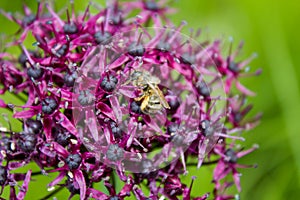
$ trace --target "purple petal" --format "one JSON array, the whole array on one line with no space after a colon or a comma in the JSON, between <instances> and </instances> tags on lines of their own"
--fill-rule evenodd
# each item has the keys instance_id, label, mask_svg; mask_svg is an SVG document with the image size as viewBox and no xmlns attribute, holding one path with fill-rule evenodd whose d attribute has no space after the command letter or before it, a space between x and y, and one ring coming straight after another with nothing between
<instances>
[{"instance_id":1,"label":"purple petal","mask_svg":"<svg viewBox=\"0 0 300 200\"><path fill-rule=\"evenodd\" d=\"M116 121L116 118L114 114L112 109L106 104L101 102L99 102L98 105L98 109L104 114L111 119L115 121Z\"/></svg>"},{"instance_id":2,"label":"purple petal","mask_svg":"<svg viewBox=\"0 0 300 200\"><path fill-rule=\"evenodd\" d=\"M58 122L60 122L60 125L70 132L71 133L78 138L79 136L77 130L70 120L62 113L60 111L59 114L55 117Z\"/></svg>"},{"instance_id":3,"label":"purple petal","mask_svg":"<svg viewBox=\"0 0 300 200\"><path fill-rule=\"evenodd\" d=\"M28 109L30 110L26 110L18 112L13 115L14 118L31 118L37 114L39 113L39 111L35 109Z\"/></svg>"},{"instance_id":4,"label":"purple petal","mask_svg":"<svg viewBox=\"0 0 300 200\"><path fill-rule=\"evenodd\" d=\"M1 98L0 101L0 107L5 108L6 108L7 105L5 103Z\"/></svg>"},{"instance_id":5,"label":"purple petal","mask_svg":"<svg viewBox=\"0 0 300 200\"><path fill-rule=\"evenodd\" d=\"M104 193L101 192L97 190L92 188L88 188L87 191L87 196L91 197L95 199L107 199L109 196Z\"/></svg>"},{"instance_id":6,"label":"purple petal","mask_svg":"<svg viewBox=\"0 0 300 200\"><path fill-rule=\"evenodd\" d=\"M18 200L22 200L26 197L25 196L28 189L28 186L30 181L31 175L31 170L29 170L26 175L25 178L24 182L23 183L21 189L20 187L20 192L18 193L17 198Z\"/></svg>"},{"instance_id":7,"label":"purple petal","mask_svg":"<svg viewBox=\"0 0 300 200\"><path fill-rule=\"evenodd\" d=\"M115 95L114 95L109 98L109 99L112 106L112 108L117 119L117 121L119 124L122 120L122 113L121 109L118 99L119 98Z\"/></svg>"},{"instance_id":8,"label":"purple petal","mask_svg":"<svg viewBox=\"0 0 300 200\"><path fill-rule=\"evenodd\" d=\"M59 144L55 142L53 142L53 149L60 155L65 158L68 158L66 157L70 154L69 153L64 147Z\"/></svg>"},{"instance_id":9,"label":"purple petal","mask_svg":"<svg viewBox=\"0 0 300 200\"><path fill-rule=\"evenodd\" d=\"M66 173L65 171L61 171L59 174L53 181L48 184L48 187L51 187L56 185L65 177Z\"/></svg>"},{"instance_id":10,"label":"purple petal","mask_svg":"<svg viewBox=\"0 0 300 200\"><path fill-rule=\"evenodd\" d=\"M82 171L78 170L77 169L74 173L74 178L77 183L78 183L80 190L80 197L81 199L85 199L86 193L86 184Z\"/></svg>"}]
</instances>

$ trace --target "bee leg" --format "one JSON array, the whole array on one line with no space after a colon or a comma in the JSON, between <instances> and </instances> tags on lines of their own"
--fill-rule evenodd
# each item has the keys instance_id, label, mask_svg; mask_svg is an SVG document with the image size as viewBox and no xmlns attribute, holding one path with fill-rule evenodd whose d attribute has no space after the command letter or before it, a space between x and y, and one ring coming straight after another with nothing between
<instances>
[{"instance_id":1,"label":"bee leg","mask_svg":"<svg viewBox=\"0 0 300 200\"><path fill-rule=\"evenodd\" d=\"M133 99L136 101L141 101L145 96L146 95L142 95Z\"/></svg>"},{"instance_id":2,"label":"bee leg","mask_svg":"<svg viewBox=\"0 0 300 200\"><path fill-rule=\"evenodd\" d=\"M147 106L149 102L149 98L151 98L149 96L145 96L145 98L144 98L140 107L143 112Z\"/></svg>"}]
</instances>

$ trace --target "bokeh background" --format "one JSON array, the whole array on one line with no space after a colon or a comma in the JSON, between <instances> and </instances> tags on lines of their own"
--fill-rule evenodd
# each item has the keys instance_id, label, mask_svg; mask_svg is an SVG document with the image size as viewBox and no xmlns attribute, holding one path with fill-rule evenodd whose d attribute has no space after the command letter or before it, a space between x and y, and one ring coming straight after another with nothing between
<instances>
[{"instance_id":1,"label":"bokeh background","mask_svg":"<svg viewBox=\"0 0 300 200\"><path fill-rule=\"evenodd\" d=\"M240 59L246 58L255 52L259 55L250 65L252 71L262 67L263 73L258 77L243 78L242 82L257 93L256 97L248 99L254 104L254 108L250 115L263 111L263 117L259 126L253 130L244 134L246 141L243 145L248 148L257 143L260 147L258 150L242 159L238 162L245 164L258 164L258 168L240 170L244 174L241 178L242 188L241 199L273 200L290 199L300 199L300 96L299 92L300 76L300 5L298 0L283 1L279 0L212 0L208 1L200 0L179 0L170 2L170 6L177 8L177 13L169 17L177 24L184 20L189 22L184 31L188 33L189 28L202 28L203 32L202 39L224 39L224 48L228 48L229 38L234 38L233 43L235 47L242 39L245 43ZM201 169L197 171L192 169L189 174L198 176L193 189L193 194L202 193L212 188L210 182L212 169ZM46 184L55 177L35 176L36 181L31 182L27 199L39 199L47 194ZM36 9L36 1L32 0L0 0L0 8L11 12L22 12L22 6L24 2L32 8ZM1 36L0 47L6 42L2 34L11 35L17 31L17 26L0 15L0 32ZM76 11L82 11L88 2L75 0ZM58 10L69 5L67 0L54 1ZM65 188L55 196L59 199L66 199L68 194ZM15 101L11 96L1 96L8 101ZM93 0L101 5L106 2ZM34 166L30 166L25 169L32 168L39 170ZM6 190L3 195L7 194Z\"/></svg>"}]
</instances>

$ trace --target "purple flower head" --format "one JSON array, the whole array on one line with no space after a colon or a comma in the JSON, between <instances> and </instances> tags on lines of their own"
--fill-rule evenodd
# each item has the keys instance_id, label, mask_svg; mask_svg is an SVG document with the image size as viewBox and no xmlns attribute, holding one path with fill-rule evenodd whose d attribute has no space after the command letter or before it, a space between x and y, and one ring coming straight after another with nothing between
<instances>
[{"instance_id":1,"label":"purple flower head","mask_svg":"<svg viewBox=\"0 0 300 200\"><path fill-rule=\"evenodd\" d=\"M39 3L35 13L24 5L24 17L18 18L1 10L2 14L19 25L20 29L15 41L6 44L7 48L18 46L21 50L20 55L13 55L0 51L0 94L11 93L23 100L23 104L19 105L0 100L0 108L11 110L14 118L23 123L18 132L14 126L0 128L0 161L5 164L0 166L0 188L10 187L10 199L24 199L32 176L39 174L47 175L57 172L57 176L49 181L48 190L52 191L47 198L64 188L69 190L71 199L74 195L79 195L81 199L95 198L117 200L133 195L138 199L208 199L208 192L199 193L194 197L192 193L194 178L185 184L181 176L188 173L190 164L199 167L214 166L213 175L214 190L209 192L217 199L231 199L235 196L227 193L227 189L235 183L238 193L241 189L238 169L249 166L239 164L239 158L253 151L256 147L244 151L237 147L236 140L244 141L241 132L257 126L260 114L251 119L246 116L253 106L246 104L246 98L254 93L243 86L240 81L241 77L260 74L260 71L250 73L243 70L253 57L243 61L235 61L242 45L235 51L230 50L230 54L223 56L222 41L203 41L199 32L188 35L181 34L186 22L174 26L167 16L175 10L166 6L165 1L142 1L124 2L113 1L100 8L93 4L89 5L82 14L76 14L73 1L71 1L72 12L67 10L67 18L63 19L49 4ZM40 169L40 172L15 173L11 171L20 168L34 161ZM35 40L32 47L24 46L29 39L31 34ZM124 183L120 191L116 190L116 181ZM16 194L17 181L22 181L20 192ZM103 184L108 192L99 191L98 184ZM98 12L93 14L90 10L90 6L96 6ZM145 28L150 22L155 28Z\"/></svg>"}]
</instances>

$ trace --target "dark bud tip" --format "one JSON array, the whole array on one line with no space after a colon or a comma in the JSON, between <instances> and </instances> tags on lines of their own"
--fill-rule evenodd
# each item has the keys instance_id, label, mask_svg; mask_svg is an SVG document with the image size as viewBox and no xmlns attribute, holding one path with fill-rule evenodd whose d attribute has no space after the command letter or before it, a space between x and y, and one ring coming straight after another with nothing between
<instances>
[{"instance_id":1,"label":"dark bud tip","mask_svg":"<svg viewBox=\"0 0 300 200\"><path fill-rule=\"evenodd\" d=\"M135 42L131 44L128 49L128 54L135 57L138 56L143 56L145 52L145 50L143 46L144 45L138 44L138 46Z\"/></svg>"},{"instance_id":2,"label":"dark bud tip","mask_svg":"<svg viewBox=\"0 0 300 200\"><path fill-rule=\"evenodd\" d=\"M168 111L171 111L172 113L176 112L176 111L180 105L180 103L177 97L175 96L171 98L168 100L169 107L170 105L170 109L166 110Z\"/></svg>"},{"instance_id":3,"label":"dark bud tip","mask_svg":"<svg viewBox=\"0 0 300 200\"><path fill-rule=\"evenodd\" d=\"M36 136L33 134L31 134L27 132L21 132L19 136L18 145L19 146L21 150L27 153L28 153L32 152L35 148L37 141Z\"/></svg>"},{"instance_id":4,"label":"dark bud tip","mask_svg":"<svg viewBox=\"0 0 300 200\"><path fill-rule=\"evenodd\" d=\"M25 53L23 51L18 58L18 62L25 68L26 68L26 63L28 59ZM29 53L31 57L38 58L40 57L40 54L39 53L35 51L29 50Z\"/></svg>"},{"instance_id":5,"label":"dark bud tip","mask_svg":"<svg viewBox=\"0 0 300 200\"><path fill-rule=\"evenodd\" d=\"M107 153L106 151L106 155L107 159L114 162L119 161L123 158L123 153L124 155L123 149L121 148L116 144L111 144L108 148Z\"/></svg>"},{"instance_id":6,"label":"dark bud tip","mask_svg":"<svg viewBox=\"0 0 300 200\"><path fill-rule=\"evenodd\" d=\"M66 159L65 161L71 171L72 170L77 169L81 163L82 159L80 155L78 154L70 154Z\"/></svg>"},{"instance_id":7,"label":"dark bud tip","mask_svg":"<svg viewBox=\"0 0 300 200\"><path fill-rule=\"evenodd\" d=\"M118 125L113 121L110 122L110 126L113 136L114 134L115 139L120 139L122 136L122 131Z\"/></svg>"},{"instance_id":8,"label":"dark bud tip","mask_svg":"<svg viewBox=\"0 0 300 200\"><path fill-rule=\"evenodd\" d=\"M120 200L120 198L116 196L112 196L114 197L110 197L109 200Z\"/></svg>"},{"instance_id":9,"label":"dark bud tip","mask_svg":"<svg viewBox=\"0 0 300 200\"><path fill-rule=\"evenodd\" d=\"M31 14L26 16L25 16L22 21L22 25L25 27L33 23L36 18L37 17L33 14Z\"/></svg>"},{"instance_id":10,"label":"dark bud tip","mask_svg":"<svg viewBox=\"0 0 300 200\"><path fill-rule=\"evenodd\" d=\"M159 6L158 5L154 0L149 0L145 2L145 7L147 10L154 11L158 11L159 10Z\"/></svg>"},{"instance_id":11,"label":"dark bud tip","mask_svg":"<svg viewBox=\"0 0 300 200\"><path fill-rule=\"evenodd\" d=\"M104 78L103 78L101 83L100 86L104 91L108 92L112 92L115 88L118 82L118 80L115 76L111 75L110 74L108 78L108 76L104 76Z\"/></svg>"},{"instance_id":12,"label":"dark bud tip","mask_svg":"<svg viewBox=\"0 0 300 200\"><path fill-rule=\"evenodd\" d=\"M190 65L195 63L195 59L196 59L194 55L190 55L189 53L184 53L181 57L181 61L186 64Z\"/></svg>"},{"instance_id":13,"label":"dark bud tip","mask_svg":"<svg viewBox=\"0 0 300 200\"><path fill-rule=\"evenodd\" d=\"M5 185L5 183L7 180L7 176L8 174L6 168L2 166L0 166L0 184L1 186Z\"/></svg>"},{"instance_id":14,"label":"dark bud tip","mask_svg":"<svg viewBox=\"0 0 300 200\"><path fill-rule=\"evenodd\" d=\"M210 121L208 120L204 120L200 122L200 129L201 129L203 134L205 137L213 135L214 131L214 129L211 125Z\"/></svg>"},{"instance_id":15,"label":"dark bud tip","mask_svg":"<svg viewBox=\"0 0 300 200\"><path fill-rule=\"evenodd\" d=\"M66 185L67 188L71 194L79 194L80 192L79 186L78 188L75 187L73 182L72 181L68 179Z\"/></svg>"},{"instance_id":16,"label":"dark bud tip","mask_svg":"<svg viewBox=\"0 0 300 200\"><path fill-rule=\"evenodd\" d=\"M198 81L196 85L196 88L199 94L204 97L209 97L210 95L210 90L206 83L203 81Z\"/></svg>"},{"instance_id":17,"label":"dark bud tip","mask_svg":"<svg viewBox=\"0 0 300 200\"><path fill-rule=\"evenodd\" d=\"M40 133L42 131L43 125L41 122L41 121L38 120L28 119L25 123L27 127L27 130L29 133L36 134Z\"/></svg>"},{"instance_id":18,"label":"dark bud tip","mask_svg":"<svg viewBox=\"0 0 300 200\"><path fill-rule=\"evenodd\" d=\"M99 31L94 34L94 38L97 44L107 45L108 44L111 42L112 37L111 33L107 32L101 33L103 32Z\"/></svg>"},{"instance_id":19,"label":"dark bud tip","mask_svg":"<svg viewBox=\"0 0 300 200\"><path fill-rule=\"evenodd\" d=\"M131 112L138 114L141 114L142 112L140 106L140 102L132 101L130 105L130 108Z\"/></svg>"},{"instance_id":20,"label":"dark bud tip","mask_svg":"<svg viewBox=\"0 0 300 200\"><path fill-rule=\"evenodd\" d=\"M233 72L236 73L238 73L240 70L237 63L232 61L230 63L229 61L228 69Z\"/></svg>"},{"instance_id":21,"label":"dark bud tip","mask_svg":"<svg viewBox=\"0 0 300 200\"><path fill-rule=\"evenodd\" d=\"M234 150L232 149L227 149L225 153L226 157L225 159L230 163L236 163L238 159L238 158Z\"/></svg>"},{"instance_id":22,"label":"dark bud tip","mask_svg":"<svg viewBox=\"0 0 300 200\"><path fill-rule=\"evenodd\" d=\"M78 97L78 102L83 106L91 105L93 103L94 97L90 92L89 90L83 90L85 91L80 91L80 95Z\"/></svg>"},{"instance_id":23,"label":"dark bud tip","mask_svg":"<svg viewBox=\"0 0 300 200\"><path fill-rule=\"evenodd\" d=\"M77 73L78 72L74 71L71 73L66 73L64 77L64 82L67 87L71 87L75 85L74 84L76 80L78 77Z\"/></svg>"},{"instance_id":24,"label":"dark bud tip","mask_svg":"<svg viewBox=\"0 0 300 200\"><path fill-rule=\"evenodd\" d=\"M56 52L57 56L60 57L65 55L66 54L68 50L68 46L65 44L63 44Z\"/></svg>"},{"instance_id":25,"label":"dark bud tip","mask_svg":"<svg viewBox=\"0 0 300 200\"><path fill-rule=\"evenodd\" d=\"M76 24L72 23L70 24L66 23L63 27L64 33L69 34L74 34L78 32L78 28L77 28Z\"/></svg>"},{"instance_id":26,"label":"dark bud tip","mask_svg":"<svg viewBox=\"0 0 300 200\"><path fill-rule=\"evenodd\" d=\"M58 105L55 99L51 97L46 97L42 102L42 112L45 114L51 114L57 109Z\"/></svg>"},{"instance_id":27,"label":"dark bud tip","mask_svg":"<svg viewBox=\"0 0 300 200\"><path fill-rule=\"evenodd\" d=\"M44 70L42 68L38 67L31 67L27 69L27 75L31 78L38 79L42 77L44 72Z\"/></svg>"},{"instance_id":28,"label":"dark bud tip","mask_svg":"<svg viewBox=\"0 0 300 200\"><path fill-rule=\"evenodd\" d=\"M71 138L71 134L66 130L62 128L58 127L54 127L52 130L53 136L56 142L65 147L66 146L69 144L69 139Z\"/></svg>"},{"instance_id":29,"label":"dark bud tip","mask_svg":"<svg viewBox=\"0 0 300 200\"><path fill-rule=\"evenodd\" d=\"M179 125L175 123L172 123L168 125L167 129L167 133L171 135L171 134L175 134L179 128Z\"/></svg>"},{"instance_id":30,"label":"dark bud tip","mask_svg":"<svg viewBox=\"0 0 300 200\"><path fill-rule=\"evenodd\" d=\"M157 49L161 51L166 52L170 50L171 48L170 44L166 42L159 42L156 47L156 49Z\"/></svg>"}]
</instances>

